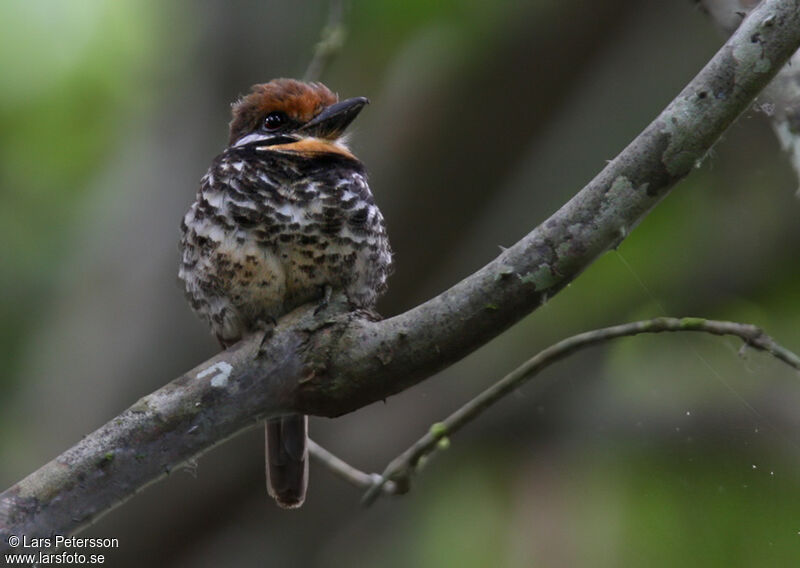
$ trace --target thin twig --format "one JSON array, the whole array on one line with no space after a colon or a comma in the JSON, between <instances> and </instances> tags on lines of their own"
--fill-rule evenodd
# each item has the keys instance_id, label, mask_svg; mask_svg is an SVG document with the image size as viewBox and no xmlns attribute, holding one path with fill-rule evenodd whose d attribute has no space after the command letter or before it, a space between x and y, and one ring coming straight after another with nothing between
<instances>
[{"instance_id":1,"label":"thin twig","mask_svg":"<svg viewBox=\"0 0 800 568\"><path fill-rule=\"evenodd\" d=\"M310 439L307 442L310 455L335 474L347 482L361 489L367 490L377 485L381 485L382 491L387 494L395 494L397 491L396 484L390 480L385 480L377 473L368 474L350 465Z\"/></svg>"},{"instance_id":2,"label":"thin twig","mask_svg":"<svg viewBox=\"0 0 800 568\"><path fill-rule=\"evenodd\" d=\"M344 11L343 0L331 0L330 2L328 22L322 30L320 39L315 47L313 56L307 68L303 78L306 81L314 81L318 80L329 63L341 50L346 38L346 28L343 22Z\"/></svg>"},{"instance_id":3,"label":"thin twig","mask_svg":"<svg viewBox=\"0 0 800 568\"><path fill-rule=\"evenodd\" d=\"M691 331L739 337L747 345L770 354L795 369L800 370L800 357L781 346L759 328L753 325L696 318L668 318L664 317L618 325L582 333L563 340L543 350L464 405L441 422L434 424L427 433L391 462L377 479L384 480L371 486L363 496L362 503L366 505L373 503L382 492L382 484L391 480L403 487L408 487L411 475L417 471L423 459L448 446L450 436L475 419L491 406L526 382L538 375L540 371L580 349L617 338L647 333Z\"/></svg>"}]
</instances>

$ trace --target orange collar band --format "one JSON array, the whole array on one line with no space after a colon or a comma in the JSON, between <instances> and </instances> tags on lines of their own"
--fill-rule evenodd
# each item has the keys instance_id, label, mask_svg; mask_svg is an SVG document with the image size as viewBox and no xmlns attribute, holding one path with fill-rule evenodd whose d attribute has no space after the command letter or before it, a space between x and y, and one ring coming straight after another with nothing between
<instances>
[{"instance_id":1,"label":"orange collar band","mask_svg":"<svg viewBox=\"0 0 800 568\"><path fill-rule=\"evenodd\" d=\"M268 147L268 150L290 152L311 155L323 153L329 153L338 154L354 160L357 158L344 146L320 139L316 138L307 138L299 141L285 144L273 145Z\"/></svg>"}]
</instances>

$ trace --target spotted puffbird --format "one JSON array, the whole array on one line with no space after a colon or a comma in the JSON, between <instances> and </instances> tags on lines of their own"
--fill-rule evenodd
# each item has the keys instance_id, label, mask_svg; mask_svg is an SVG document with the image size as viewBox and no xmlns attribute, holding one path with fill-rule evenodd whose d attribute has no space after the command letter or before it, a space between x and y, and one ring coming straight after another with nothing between
<instances>
[{"instance_id":1,"label":"spotted puffbird","mask_svg":"<svg viewBox=\"0 0 800 568\"><path fill-rule=\"evenodd\" d=\"M269 328L279 317L306 303L321 302L332 292L343 292L352 309L372 310L379 295L385 290L392 259L383 217L373 198L363 164L350 151L342 134L368 101L362 97L338 101L338 97L322 84L280 79L252 86L251 92L232 105L229 146L213 161L182 224L180 276L193 310L205 321L224 348L232 345L247 335ZM308 474L307 445L307 417L294 414L266 420L267 473L268 491L283 508L299 507L305 499Z\"/></svg>"}]
</instances>

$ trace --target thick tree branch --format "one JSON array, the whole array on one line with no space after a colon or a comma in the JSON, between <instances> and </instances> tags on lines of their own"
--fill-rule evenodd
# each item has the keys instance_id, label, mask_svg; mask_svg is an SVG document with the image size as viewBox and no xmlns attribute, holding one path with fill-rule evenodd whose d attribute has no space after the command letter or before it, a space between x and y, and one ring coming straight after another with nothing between
<instances>
[{"instance_id":1,"label":"thick tree branch","mask_svg":"<svg viewBox=\"0 0 800 568\"><path fill-rule=\"evenodd\" d=\"M433 425L428 432L390 463L382 474L370 476L371 483L353 483L358 487L367 489L362 501L368 506L383 493L398 493L396 487L409 488L411 476L415 473L421 461L449 443L449 437L477 418L490 407L534 377L546 368L579 350L618 338L652 333L673 332L703 332L721 336L728 335L738 337L748 346L765 352L800 372L800 358L780 345L756 326L733 322L709 320L698 318L662 318L640 321L585 332L562 340L543 350L462 406L442 421ZM394 486L387 492L383 484L393 482Z\"/></svg>"},{"instance_id":2,"label":"thick tree branch","mask_svg":"<svg viewBox=\"0 0 800 568\"><path fill-rule=\"evenodd\" d=\"M491 263L435 298L407 312L384 321L373 321L361 314L336 315L342 299L335 300L328 315L314 316L312 308L301 308L281 320L259 356L260 337L250 337L146 397L69 450L0 495L0 549L6 546L8 534L35 536L76 531L176 467L259 420L288 411L334 417L402 391L466 355L544 303L607 250L618 245L642 217L664 197L672 186L687 174L800 45L800 0L766 0L750 15L717 54L664 111L588 185L546 221Z\"/></svg>"}]
</instances>

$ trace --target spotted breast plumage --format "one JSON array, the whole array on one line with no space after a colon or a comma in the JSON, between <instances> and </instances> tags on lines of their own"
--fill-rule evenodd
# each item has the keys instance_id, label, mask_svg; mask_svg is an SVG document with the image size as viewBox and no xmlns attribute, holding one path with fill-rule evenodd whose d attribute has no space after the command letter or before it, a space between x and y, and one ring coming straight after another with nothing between
<instances>
[{"instance_id":1,"label":"spotted breast plumage","mask_svg":"<svg viewBox=\"0 0 800 568\"><path fill-rule=\"evenodd\" d=\"M384 291L391 266L391 253L382 214L374 202L363 165L349 150L341 135L367 102L363 97L341 101L322 84L280 79L252 87L252 92L233 104L229 147L214 160L182 225L182 258L179 272L193 310L204 319L223 346L228 347L247 335L266 328L292 309L309 302L323 302L331 292L343 292L353 309L372 309L380 292ZM304 500L307 481L306 417L295 415L267 420L268 489L283 507L298 507Z\"/></svg>"}]
</instances>

